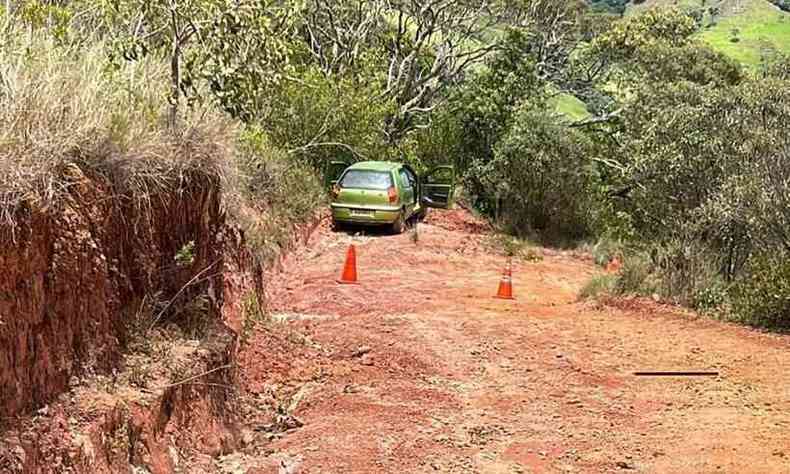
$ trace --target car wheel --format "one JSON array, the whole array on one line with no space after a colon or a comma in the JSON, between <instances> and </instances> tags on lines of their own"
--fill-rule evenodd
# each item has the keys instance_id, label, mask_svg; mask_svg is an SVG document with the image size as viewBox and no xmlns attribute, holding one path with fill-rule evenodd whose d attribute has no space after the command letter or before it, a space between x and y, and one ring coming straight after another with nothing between
<instances>
[{"instance_id":1,"label":"car wheel","mask_svg":"<svg viewBox=\"0 0 790 474\"><path fill-rule=\"evenodd\" d=\"M340 222L333 219L332 218L332 222L331 226L332 230L336 232L344 230L343 229L343 224Z\"/></svg>"},{"instance_id":2,"label":"car wheel","mask_svg":"<svg viewBox=\"0 0 790 474\"><path fill-rule=\"evenodd\" d=\"M405 225L405 220L404 213L405 212L401 211L398 216L396 220L392 225L392 230L394 234L400 234L404 231Z\"/></svg>"}]
</instances>

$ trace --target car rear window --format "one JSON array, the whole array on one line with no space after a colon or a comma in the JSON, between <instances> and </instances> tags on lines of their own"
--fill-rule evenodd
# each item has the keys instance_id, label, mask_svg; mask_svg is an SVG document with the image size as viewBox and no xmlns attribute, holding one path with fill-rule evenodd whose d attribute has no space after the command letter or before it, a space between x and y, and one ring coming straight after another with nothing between
<instances>
[{"instance_id":1,"label":"car rear window","mask_svg":"<svg viewBox=\"0 0 790 474\"><path fill-rule=\"evenodd\" d=\"M339 187L346 188L372 189L377 190L385 190L393 185L391 174L387 172L367 170L349 170L342 179Z\"/></svg>"}]
</instances>

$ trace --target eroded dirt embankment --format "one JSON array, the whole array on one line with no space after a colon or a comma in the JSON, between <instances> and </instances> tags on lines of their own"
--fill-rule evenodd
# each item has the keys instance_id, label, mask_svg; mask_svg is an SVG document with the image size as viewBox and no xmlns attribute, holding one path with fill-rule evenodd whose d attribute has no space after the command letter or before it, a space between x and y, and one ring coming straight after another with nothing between
<instances>
[{"instance_id":1,"label":"eroded dirt embankment","mask_svg":"<svg viewBox=\"0 0 790 474\"><path fill-rule=\"evenodd\" d=\"M235 442L231 402L240 307L237 299L260 286L260 273L245 249L240 235L225 225L219 183L200 175L186 177L180 186L142 200L126 199L104 179L88 176L75 168L69 171L70 190L56 209L23 209L18 215L20 225L14 232L2 231L0 253L0 397L0 472L131 472L133 466L141 466L153 472L173 472L180 460L179 445L213 454L231 450ZM134 356L126 352L134 344ZM233 329L224 322L234 320Z\"/></svg>"}]
</instances>

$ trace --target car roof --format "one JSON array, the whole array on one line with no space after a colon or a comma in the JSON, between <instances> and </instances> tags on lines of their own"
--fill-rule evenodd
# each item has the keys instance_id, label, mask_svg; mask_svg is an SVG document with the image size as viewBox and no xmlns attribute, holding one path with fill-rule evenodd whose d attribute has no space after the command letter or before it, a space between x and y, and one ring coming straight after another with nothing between
<instances>
[{"instance_id":1,"label":"car roof","mask_svg":"<svg viewBox=\"0 0 790 474\"><path fill-rule=\"evenodd\" d=\"M386 161L365 161L356 163L349 167L349 169L371 170L376 171L391 171L399 168L403 165L401 163Z\"/></svg>"}]
</instances>

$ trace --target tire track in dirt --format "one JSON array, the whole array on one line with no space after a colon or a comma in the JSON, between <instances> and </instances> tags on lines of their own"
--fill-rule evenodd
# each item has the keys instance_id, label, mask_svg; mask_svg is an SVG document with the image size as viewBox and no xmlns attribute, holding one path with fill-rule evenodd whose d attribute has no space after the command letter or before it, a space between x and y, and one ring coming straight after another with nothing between
<instances>
[{"instance_id":1,"label":"tire track in dirt","mask_svg":"<svg viewBox=\"0 0 790 474\"><path fill-rule=\"evenodd\" d=\"M704 319L651 301L627 300L602 304L576 302L576 293L596 271L592 264L564 253L546 252L542 262L517 262L514 269L515 302L493 300L504 259L491 250L482 226L461 210L421 223L418 245L408 235L364 237L322 231L315 243L285 260L286 271L272 277L268 300L282 321L257 328L242 356L242 377L257 407L249 413L250 442L238 465L251 472L642 472L790 472L790 339ZM636 370L719 369L719 378L669 379L637 379L630 374ZM335 284L348 243L357 243L361 286L343 286ZM266 407L294 402L293 415L305 425L276 434L258 429L278 416Z\"/></svg>"}]
</instances>

